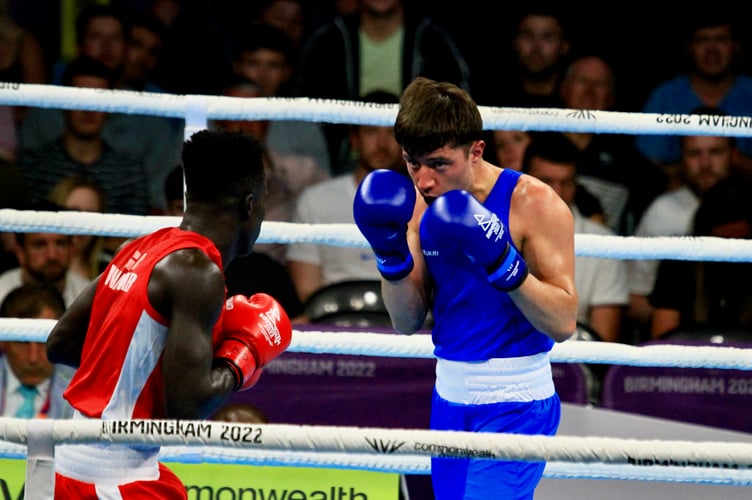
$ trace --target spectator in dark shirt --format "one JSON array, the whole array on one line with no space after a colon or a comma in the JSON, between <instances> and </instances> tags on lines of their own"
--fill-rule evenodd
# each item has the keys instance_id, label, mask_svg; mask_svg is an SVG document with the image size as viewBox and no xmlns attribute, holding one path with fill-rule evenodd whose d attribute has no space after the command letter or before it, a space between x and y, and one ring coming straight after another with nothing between
<instances>
[{"instance_id":1,"label":"spectator in dark shirt","mask_svg":"<svg viewBox=\"0 0 752 500\"><path fill-rule=\"evenodd\" d=\"M667 178L659 168L633 147L633 136L622 134L579 132L568 131L563 134L581 151L578 163L578 182L588 188L590 192L597 196L605 212L607 225L618 234L631 236L643 212L652 201L666 189ZM610 111L617 109L616 80L613 66L606 57L596 53L587 53L574 58L564 73L560 91L563 107L580 110Z\"/></svg>"},{"instance_id":2,"label":"spectator in dark shirt","mask_svg":"<svg viewBox=\"0 0 752 500\"><path fill-rule=\"evenodd\" d=\"M114 150L102 136L102 131L108 116L107 112L77 110L65 110L65 125L62 135L52 142L35 149L23 150L18 160L35 198L43 199L47 197L55 184L61 179L74 175L82 175L95 181L106 191L108 202L108 212L115 213L146 215L148 207L148 193L144 167L136 158L125 152ZM103 63L83 56L67 64L63 77L63 84L69 86L105 89L112 89L114 82L114 75Z\"/></svg>"},{"instance_id":3,"label":"spectator in dark shirt","mask_svg":"<svg viewBox=\"0 0 752 500\"><path fill-rule=\"evenodd\" d=\"M559 89L565 66L571 51L571 46L565 7L551 5L547 2L531 2L517 18L514 35L511 42L511 47L514 60L512 66L500 80L494 74L482 75L474 85L479 93L478 102L493 106L534 107L562 107Z\"/></svg>"},{"instance_id":4,"label":"spectator in dark shirt","mask_svg":"<svg viewBox=\"0 0 752 500\"><path fill-rule=\"evenodd\" d=\"M651 304L655 309L652 319L651 334L653 338L658 338L678 328L692 328L696 327L745 329L752 332L752 264L745 262L726 262L665 260L660 263L654 289L649 298ZM732 177L718 182L705 193L694 217L694 236L752 239L752 184L745 178Z\"/></svg>"},{"instance_id":5,"label":"spectator in dark shirt","mask_svg":"<svg viewBox=\"0 0 752 500\"><path fill-rule=\"evenodd\" d=\"M399 0L362 0L356 13L346 16L339 16L313 33L303 47L298 82L298 94L305 97L348 100L355 101L371 92L383 91L398 95L418 75L441 81L449 81L469 91L469 71L466 60L456 43L444 28L429 17L409 8L410 3ZM328 124L325 128L331 157L332 173L337 174L353 169L355 163L350 161L348 125Z\"/></svg>"},{"instance_id":6,"label":"spectator in dark shirt","mask_svg":"<svg viewBox=\"0 0 752 500\"><path fill-rule=\"evenodd\" d=\"M99 61L109 68L114 77L113 88L141 91L157 92L161 90L154 82L154 67L161 56L165 33L154 19L144 16L132 16L127 19L119 9L113 6L96 3L82 9L76 19L76 57L87 57ZM142 164L146 176L150 211L159 214L164 210L161 186L170 166L178 161L183 139L184 120L153 115L115 112L108 114L100 134L112 149L125 152L134 157ZM37 149L44 146L61 135L65 126L64 111L60 109L33 107L25 115L19 131L19 144L21 149ZM68 63L67 59L58 65L57 83L68 84L60 79Z\"/></svg>"}]
</instances>

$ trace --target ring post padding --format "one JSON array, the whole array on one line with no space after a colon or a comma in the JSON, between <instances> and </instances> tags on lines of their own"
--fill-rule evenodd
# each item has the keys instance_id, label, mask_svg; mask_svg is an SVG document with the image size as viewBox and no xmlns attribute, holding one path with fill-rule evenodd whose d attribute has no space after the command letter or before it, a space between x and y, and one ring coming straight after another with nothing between
<instances>
[{"instance_id":1,"label":"ring post padding","mask_svg":"<svg viewBox=\"0 0 752 500\"><path fill-rule=\"evenodd\" d=\"M53 435L54 420L40 419L29 419L27 423L27 449L26 474L24 492L24 498L32 500L54 499L55 472L54 467L54 451L55 441Z\"/></svg>"}]
</instances>

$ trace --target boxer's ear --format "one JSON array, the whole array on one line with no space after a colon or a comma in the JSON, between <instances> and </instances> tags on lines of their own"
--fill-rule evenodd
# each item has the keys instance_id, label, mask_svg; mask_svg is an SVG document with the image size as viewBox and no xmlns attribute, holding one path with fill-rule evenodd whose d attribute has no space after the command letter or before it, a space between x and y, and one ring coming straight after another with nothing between
<instances>
[{"instance_id":1,"label":"boxer's ear","mask_svg":"<svg viewBox=\"0 0 752 500\"><path fill-rule=\"evenodd\" d=\"M476 161L482 159L485 146L485 141L479 140L472 143L469 148L469 155L472 161Z\"/></svg>"},{"instance_id":2,"label":"boxer's ear","mask_svg":"<svg viewBox=\"0 0 752 500\"><path fill-rule=\"evenodd\" d=\"M241 221L246 221L250 219L253 211L254 205L256 201L254 196L252 193L248 193L242 200L239 205L239 217Z\"/></svg>"}]
</instances>

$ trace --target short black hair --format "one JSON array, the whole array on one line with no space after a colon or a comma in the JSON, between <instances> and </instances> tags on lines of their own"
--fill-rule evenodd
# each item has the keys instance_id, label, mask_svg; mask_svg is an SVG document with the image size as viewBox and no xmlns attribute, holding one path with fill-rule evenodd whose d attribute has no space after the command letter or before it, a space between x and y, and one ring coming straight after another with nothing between
<instances>
[{"instance_id":1,"label":"short black hair","mask_svg":"<svg viewBox=\"0 0 752 500\"><path fill-rule=\"evenodd\" d=\"M85 56L80 56L66 64L62 75L61 82L63 86L72 86L73 79L78 76L90 76L99 77L106 80L109 88L113 88L115 83L116 77L113 71L101 61Z\"/></svg>"},{"instance_id":2,"label":"short black hair","mask_svg":"<svg viewBox=\"0 0 752 500\"><path fill-rule=\"evenodd\" d=\"M221 95L225 95L230 90L238 88L256 90L261 96L261 88L258 83L247 76L230 71L217 79L219 83L219 87Z\"/></svg>"},{"instance_id":3,"label":"short black hair","mask_svg":"<svg viewBox=\"0 0 752 500\"><path fill-rule=\"evenodd\" d=\"M183 145L181 157L186 189L186 202L197 201L213 203L220 205L233 203L249 194L249 189L254 189L265 180L264 159L264 148L259 139L244 132L223 130L202 130L193 134Z\"/></svg>"},{"instance_id":4,"label":"short black hair","mask_svg":"<svg viewBox=\"0 0 752 500\"><path fill-rule=\"evenodd\" d=\"M262 49L266 49L283 54L287 64L294 65L296 60L296 50L293 42L287 34L280 29L265 23L259 23L251 26L237 40L235 44L233 58L238 61L244 53L256 51Z\"/></svg>"},{"instance_id":5,"label":"short black hair","mask_svg":"<svg viewBox=\"0 0 752 500\"><path fill-rule=\"evenodd\" d=\"M524 4L516 17L515 30L518 30L524 18L531 16L551 17L557 20L562 31L561 35L564 39L568 39L570 35L572 21L571 16L570 9L559 1L545 0L530 0Z\"/></svg>"},{"instance_id":6,"label":"short black hair","mask_svg":"<svg viewBox=\"0 0 752 500\"><path fill-rule=\"evenodd\" d=\"M94 3L88 3L78 14L75 21L76 39L77 44L81 45L85 33L92 19L103 17L109 17L117 19L121 24L124 36L126 35L127 27L122 11L115 7L109 5Z\"/></svg>"},{"instance_id":7,"label":"short black hair","mask_svg":"<svg viewBox=\"0 0 752 500\"><path fill-rule=\"evenodd\" d=\"M716 3L716 5L710 5L705 8L688 14L685 20L686 39L691 42L698 30L709 28L714 28L724 26L728 26L731 28L732 36L736 37L738 28L736 19L740 14L736 9L726 6L722 3Z\"/></svg>"},{"instance_id":8,"label":"short black hair","mask_svg":"<svg viewBox=\"0 0 752 500\"><path fill-rule=\"evenodd\" d=\"M560 132L530 132L531 141L526 148L523 156L522 169L523 172L529 172L531 161L535 158L540 158L554 163L575 164L579 161L580 152L576 146Z\"/></svg>"},{"instance_id":9,"label":"short black hair","mask_svg":"<svg viewBox=\"0 0 752 500\"><path fill-rule=\"evenodd\" d=\"M8 293L0 306L0 316L7 318L35 318L42 312L43 307L50 307L58 316L62 315L66 308L65 302L61 292L54 287L48 284L38 283L33 283L25 284L15 288Z\"/></svg>"},{"instance_id":10,"label":"short black hair","mask_svg":"<svg viewBox=\"0 0 752 500\"><path fill-rule=\"evenodd\" d=\"M135 11L128 14L126 18L127 22L127 27L126 38L130 38L129 31L135 26L143 27L160 38L164 42L168 32L167 27L161 19L155 15L147 11Z\"/></svg>"},{"instance_id":11,"label":"short black hair","mask_svg":"<svg viewBox=\"0 0 752 500\"><path fill-rule=\"evenodd\" d=\"M177 164L169 173L164 182L164 193L167 201L176 200L178 199L183 200L184 194L183 171L181 166Z\"/></svg>"},{"instance_id":12,"label":"short black hair","mask_svg":"<svg viewBox=\"0 0 752 500\"><path fill-rule=\"evenodd\" d=\"M375 90L365 94L360 97L359 101L367 103L382 104L399 104L399 96L391 92L383 90ZM363 124L350 124L350 130L357 131Z\"/></svg>"},{"instance_id":13,"label":"short black hair","mask_svg":"<svg viewBox=\"0 0 752 500\"><path fill-rule=\"evenodd\" d=\"M391 92L383 90L374 90L362 96L360 100L364 102L370 102L382 104L399 104L399 96Z\"/></svg>"}]
</instances>

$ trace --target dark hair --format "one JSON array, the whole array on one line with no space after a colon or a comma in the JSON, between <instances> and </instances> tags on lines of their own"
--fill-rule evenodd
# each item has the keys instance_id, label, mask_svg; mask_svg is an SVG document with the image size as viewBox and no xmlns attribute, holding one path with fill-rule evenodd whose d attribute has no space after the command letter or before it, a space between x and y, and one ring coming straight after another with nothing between
<instances>
[{"instance_id":1,"label":"dark hair","mask_svg":"<svg viewBox=\"0 0 752 500\"><path fill-rule=\"evenodd\" d=\"M62 315L66 308L63 296L57 289L50 285L39 283L28 283L15 288L8 293L0 306L0 316L7 318L35 318L42 312L43 307L50 307L58 316Z\"/></svg>"},{"instance_id":2,"label":"dark hair","mask_svg":"<svg viewBox=\"0 0 752 500\"><path fill-rule=\"evenodd\" d=\"M516 18L515 29L518 30L522 22L522 20L529 16L537 16L553 18L557 20L561 29L561 35L563 39L568 39L570 32L570 27L571 21L569 17L569 10L560 1L541 0L537 1L527 1L524 6Z\"/></svg>"},{"instance_id":3,"label":"dark hair","mask_svg":"<svg viewBox=\"0 0 752 500\"><path fill-rule=\"evenodd\" d=\"M523 156L522 167L523 172L529 171L531 161L535 158L540 158L555 163L573 164L576 165L579 159L580 152L575 145L560 132L531 132L531 141L526 148Z\"/></svg>"},{"instance_id":4,"label":"dark hair","mask_svg":"<svg viewBox=\"0 0 752 500\"><path fill-rule=\"evenodd\" d=\"M120 22L123 29L124 37L126 33L126 27L124 18L120 10L109 5L90 3L80 11L75 20L76 37L76 41L79 45L83 42L84 35L90 24L93 19L104 17L117 19Z\"/></svg>"},{"instance_id":5,"label":"dark hair","mask_svg":"<svg viewBox=\"0 0 752 500\"><path fill-rule=\"evenodd\" d=\"M744 220L752 223L752 183L744 178L736 175L719 181L704 193L700 204L694 216L694 236L708 236L714 228L726 223Z\"/></svg>"},{"instance_id":6,"label":"dark hair","mask_svg":"<svg viewBox=\"0 0 752 500\"><path fill-rule=\"evenodd\" d=\"M265 49L282 53L287 64L294 65L296 60L296 50L292 41L288 35L280 29L265 23L259 23L249 27L240 37L235 44L233 56L235 60L239 60L244 53Z\"/></svg>"},{"instance_id":7,"label":"dark hair","mask_svg":"<svg viewBox=\"0 0 752 500\"><path fill-rule=\"evenodd\" d=\"M369 102L383 104L398 104L400 100L398 96L390 92L382 90L374 90L362 96L360 100L364 102Z\"/></svg>"},{"instance_id":8,"label":"dark hair","mask_svg":"<svg viewBox=\"0 0 752 500\"><path fill-rule=\"evenodd\" d=\"M178 199L182 200L184 195L183 174L182 166L176 165L169 173L164 182L164 192L166 200L169 201Z\"/></svg>"},{"instance_id":9,"label":"dark hair","mask_svg":"<svg viewBox=\"0 0 752 500\"><path fill-rule=\"evenodd\" d=\"M259 139L239 131L215 130L202 130L195 133L184 143L181 156L186 188L186 200L206 202L222 205L232 204L254 191L259 184L264 182L265 176L263 157L263 147Z\"/></svg>"},{"instance_id":10,"label":"dark hair","mask_svg":"<svg viewBox=\"0 0 752 500\"><path fill-rule=\"evenodd\" d=\"M113 88L116 78L114 72L101 61L85 56L80 56L65 65L61 80L62 85L67 86L72 86L73 79L78 76L90 76L99 77L106 80L109 88Z\"/></svg>"},{"instance_id":11,"label":"dark hair","mask_svg":"<svg viewBox=\"0 0 752 500\"><path fill-rule=\"evenodd\" d=\"M225 74L218 78L220 94L225 96L227 92L234 89L241 89L258 91L260 96L262 91L262 90L258 83L244 75L229 71L225 73Z\"/></svg>"},{"instance_id":12,"label":"dark hair","mask_svg":"<svg viewBox=\"0 0 752 500\"><path fill-rule=\"evenodd\" d=\"M400 106L394 126L395 138L409 155L423 155L445 146L452 147L468 146L474 141L484 139L482 118L477 105L466 91L454 84L447 82L439 82L423 77L418 77L407 86L400 99Z\"/></svg>"},{"instance_id":13,"label":"dark hair","mask_svg":"<svg viewBox=\"0 0 752 500\"><path fill-rule=\"evenodd\" d=\"M723 26L727 26L731 27L732 36L736 39L737 33L737 24L736 17L738 14L733 8L729 8L725 6L716 4L717 5L690 13L685 19L686 39L691 42L697 31L701 29L712 28Z\"/></svg>"},{"instance_id":14,"label":"dark hair","mask_svg":"<svg viewBox=\"0 0 752 500\"><path fill-rule=\"evenodd\" d=\"M163 41L164 41L167 35L167 27L161 19L155 15L147 11L133 11L127 17L127 29L126 38L130 38L129 33L134 26L142 27L156 35Z\"/></svg>"},{"instance_id":15,"label":"dark hair","mask_svg":"<svg viewBox=\"0 0 752 500\"><path fill-rule=\"evenodd\" d=\"M381 104L388 104L395 105L399 103L399 96L387 91L379 90L375 90L364 95L359 98L359 102L370 103L377 105L372 107L377 107ZM351 124L349 128L353 131L357 131L363 124Z\"/></svg>"}]
</instances>

